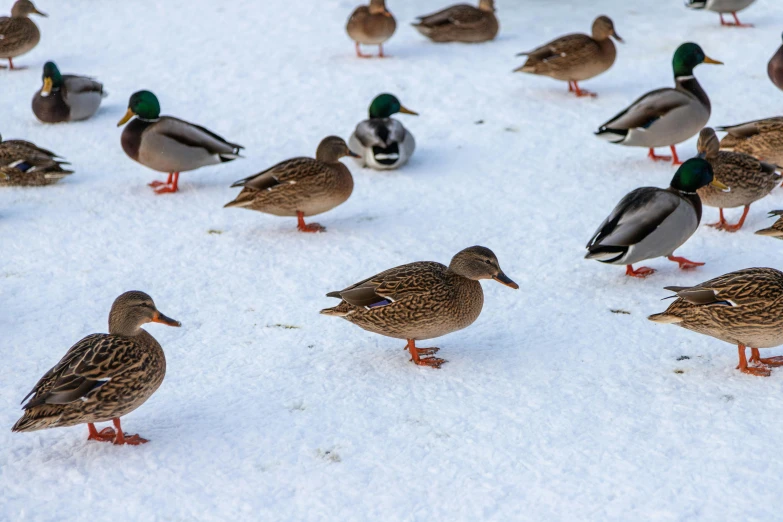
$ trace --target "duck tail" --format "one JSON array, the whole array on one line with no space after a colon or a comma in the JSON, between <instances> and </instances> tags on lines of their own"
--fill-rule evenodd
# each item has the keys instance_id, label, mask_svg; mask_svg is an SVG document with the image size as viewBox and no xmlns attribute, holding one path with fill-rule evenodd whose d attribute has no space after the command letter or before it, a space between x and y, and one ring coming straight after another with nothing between
<instances>
[{"instance_id":1,"label":"duck tail","mask_svg":"<svg viewBox=\"0 0 783 522\"><path fill-rule=\"evenodd\" d=\"M627 253L627 247L620 246L588 245L588 251L584 258L587 259L594 259L606 263L611 263L620 259Z\"/></svg>"},{"instance_id":2,"label":"duck tail","mask_svg":"<svg viewBox=\"0 0 783 522\"><path fill-rule=\"evenodd\" d=\"M36 415L29 410L24 413L24 415L13 425L11 432L30 432L48 428L51 427L53 423L51 418L47 417L43 417Z\"/></svg>"},{"instance_id":3,"label":"duck tail","mask_svg":"<svg viewBox=\"0 0 783 522\"><path fill-rule=\"evenodd\" d=\"M683 320L682 318L672 315L666 312L661 313L648 316L648 320L659 323L664 324L674 324L682 322Z\"/></svg>"},{"instance_id":4,"label":"duck tail","mask_svg":"<svg viewBox=\"0 0 783 522\"><path fill-rule=\"evenodd\" d=\"M320 313L321 314L329 316L341 317L345 317L349 312L343 309L339 306L321 310Z\"/></svg>"},{"instance_id":5,"label":"duck tail","mask_svg":"<svg viewBox=\"0 0 783 522\"><path fill-rule=\"evenodd\" d=\"M605 126L601 126L598 131L594 133L598 137L605 140L615 144L623 142L627 137L628 133L628 129L613 129Z\"/></svg>"},{"instance_id":6,"label":"duck tail","mask_svg":"<svg viewBox=\"0 0 783 522\"><path fill-rule=\"evenodd\" d=\"M241 150L245 148L241 145L229 143L229 145L233 147L232 153L222 153L218 155L222 163L223 162L227 162L232 161L239 158L245 158L241 154Z\"/></svg>"},{"instance_id":7,"label":"duck tail","mask_svg":"<svg viewBox=\"0 0 783 522\"><path fill-rule=\"evenodd\" d=\"M783 239L783 231L771 227L756 231L755 234L757 235L773 237Z\"/></svg>"},{"instance_id":8,"label":"duck tail","mask_svg":"<svg viewBox=\"0 0 783 522\"><path fill-rule=\"evenodd\" d=\"M704 9L706 6L707 0L687 0L685 4L687 8L694 9Z\"/></svg>"}]
</instances>

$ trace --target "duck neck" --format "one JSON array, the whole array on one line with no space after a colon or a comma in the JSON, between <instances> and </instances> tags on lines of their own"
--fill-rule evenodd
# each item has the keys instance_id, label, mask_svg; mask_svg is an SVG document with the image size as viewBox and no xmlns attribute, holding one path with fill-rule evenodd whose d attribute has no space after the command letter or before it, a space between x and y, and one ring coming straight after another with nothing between
<instances>
[{"instance_id":1,"label":"duck neck","mask_svg":"<svg viewBox=\"0 0 783 522\"><path fill-rule=\"evenodd\" d=\"M693 95L706 107L708 111L711 111L711 103L706 93L702 88L692 73L688 75L679 75L675 76L676 88L687 92Z\"/></svg>"},{"instance_id":2,"label":"duck neck","mask_svg":"<svg viewBox=\"0 0 783 522\"><path fill-rule=\"evenodd\" d=\"M700 223L701 218L702 214L702 203L698 193L694 192L687 192L670 186L668 190L687 200L693 207L696 214L697 224Z\"/></svg>"}]
</instances>

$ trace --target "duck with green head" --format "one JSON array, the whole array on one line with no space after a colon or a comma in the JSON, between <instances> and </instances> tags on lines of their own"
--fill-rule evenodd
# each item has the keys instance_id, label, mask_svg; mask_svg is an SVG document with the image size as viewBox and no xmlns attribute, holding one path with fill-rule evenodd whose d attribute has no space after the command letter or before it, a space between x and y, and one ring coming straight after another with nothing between
<instances>
[{"instance_id":1,"label":"duck with green head","mask_svg":"<svg viewBox=\"0 0 783 522\"><path fill-rule=\"evenodd\" d=\"M171 116L160 116L160 102L152 92L144 90L133 94L130 98L126 114L118 123L119 127L130 121L123 131L121 138L122 148L130 158L153 170L168 173L168 179L165 183L157 181L150 184L158 194L176 192L178 188L178 180L180 172L194 170L201 167L231 161L240 157L242 146L228 141L205 128Z\"/></svg>"},{"instance_id":2,"label":"duck with green head","mask_svg":"<svg viewBox=\"0 0 783 522\"><path fill-rule=\"evenodd\" d=\"M596 135L612 143L630 146L644 147L649 149L648 157L654 160L673 160L674 165L680 164L675 145L684 141L699 133L709 120L711 109L710 100L694 76L694 68L702 63L717 64L723 63L706 56L700 46L694 43L684 43L676 50L672 61L675 80L675 88L663 88L648 92L624 110L599 127ZM657 147L670 147L673 156L659 156L653 151Z\"/></svg>"},{"instance_id":3,"label":"duck with green head","mask_svg":"<svg viewBox=\"0 0 783 522\"><path fill-rule=\"evenodd\" d=\"M413 135L397 120L390 117L394 114L400 113L414 115L419 114L404 107L394 95L386 93L376 96L369 108L369 118L359 123L349 140L349 146L352 151L360 156L359 160L364 166L379 170L389 170L398 168L406 163L415 150L415 141Z\"/></svg>"},{"instance_id":4,"label":"duck with green head","mask_svg":"<svg viewBox=\"0 0 783 522\"><path fill-rule=\"evenodd\" d=\"M40 16L47 17L45 13L40 12L30 0L17 0L13 5L10 17L0 17L0 58L8 59L9 64L8 68L12 70L17 69L23 69L27 67L15 67L12 59L26 53L36 47L40 40L40 31L34 22L29 19L29 15L36 14ZM7 66L0 66L1 69Z\"/></svg>"},{"instance_id":5,"label":"duck with green head","mask_svg":"<svg viewBox=\"0 0 783 522\"><path fill-rule=\"evenodd\" d=\"M673 255L674 251L687 241L698 227L702 214L702 205L697 190L710 184L725 191L727 187L714 179L712 167L705 159L693 158L683 163L676 172L668 188L644 187L636 189L625 196L598 228L586 246L588 252L584 257L615 265L626 265L626 275L634 277L646 277L656 271L645 266L634 269L632 265L641 261L666 256L670 261L677 262L682 269L693 268L704 264Z\"/></svg>"},{"instance_id":6,"label":"duck with green head","mask_svg":"<svg viewBox=\"0 0 783 522\"><path fill-rule=\"evenodd\" d=\"M103 90L103 85L90 77L68 74L62 75L55 63L50 61L44 64L42 78L43 84L40 90L36 92L32 101L32 110L36 117L44 123L55 123L84 120L89 118L97 112L102 99L106 94Z\"/></svg>"}]
</instances>

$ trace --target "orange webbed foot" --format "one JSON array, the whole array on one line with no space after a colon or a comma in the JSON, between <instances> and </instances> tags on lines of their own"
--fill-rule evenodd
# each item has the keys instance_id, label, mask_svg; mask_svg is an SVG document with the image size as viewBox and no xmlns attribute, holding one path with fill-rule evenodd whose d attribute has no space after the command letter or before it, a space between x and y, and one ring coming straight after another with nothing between
<instances>
[{"instance_id":1,"label":"orange webbed foot","mask_svg":"<svg viewBox=\"0 0 783 522\"><path fill-rule=\"evenodd\" d=\"M745 368L736 367L742 372L751 375L757 376L768 377L771 375L771 371L768 368L764 367L749 366Z\"/></svg>"},{"instance_id":2,"label":"orange webbed foot","mask_svg":"<svg viewBox=\"0 0 783 522\"><path fill-rule=\"evenodd\" d=\"M118 445L140 445L149 442L147 439L142 438L137 434L132 435L128 435L120 433L114 440L113 444Z\"/></svg>"},{"instance_id":3,"label":"orange webbed foot","mask_svg":"<svg viewBox=\"0 0 783 522\"><path fill-rule=\"evenodd\" d=\"M297 228L300 232L311 233L325 232L327 228L317 223L308 223L310 224L299 225Z\"/></svg>"},{"instance_id":4,"label":"orange webbed foot","mask_svg":"<svg viewBox=\"0 0 783 522\"><path fill-rule=\"evenodd\" d=\"M88 440L95 440L101 442L112 442L115 440L116 434L115 430L111 427L107 427L98 432L95 428L94 424L88 424L89 429L90 433L89 432Z\"/></svg>"},{"instance_id":5,"label":"orange webbed foot","mask_svg":"<svg viewBox=\"0 0 783 522\"><path fill-rule=\"evenodd\" d=\"M685 270L694 268L705 265L705 263L701 262L694 262L687 259L683 257L671 256L667 256L668 260L678 263L680 269L684 269Z\"/></svg>"},{"instance_id":6,"label":"orange webbed foot","mask_svg":"<svg viewBox=\"0 0 783 522\"><path fill-rule=\"evenodd\" d=\"M632 265L627 265L626 271L626 275L630 277L641 278L645 278L653 274L657 270L647 267L640 267L636 269L633 269Z\"/></svg>"}]
</instances>

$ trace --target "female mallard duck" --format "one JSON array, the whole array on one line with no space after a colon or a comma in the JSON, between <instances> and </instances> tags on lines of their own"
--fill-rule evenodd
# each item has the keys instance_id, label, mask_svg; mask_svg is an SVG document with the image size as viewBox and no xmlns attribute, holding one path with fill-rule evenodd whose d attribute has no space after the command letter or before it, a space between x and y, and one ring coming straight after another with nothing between
<instances>
[{"instance_id":1,"label":"female mallard duck","mask_svg":"<svg viewBox=\"0 0 783 522\"><path fill-rule=\"evenodd\" d=\"M59 160L59 156L50 151L40 148L29 142L21 140L9 140L3 141L0 136L0 186L40 186L52 184L74 172L61 167L69 163Z\"/></svg>"},{"instance_id":2,"label":"female mallard duck","mask_svg":"<svg viewBox=\"0 0 783 522\"><path fill-rule=\"evenodd\" d=\"M149 91L138 91L131 96L126 114L117 124L121 126L136 116L123 131L121 141L123 149L130 158L153 170L168 173L168 179L165 183L157 181L150 183L157 193L172 193L178 191L178 180L180 172L194 170L204 166L231 161L240 157L241 145L229 142L203 127L169 116L160 116L160 107L157 97Z\"/></svg>"},{"instance_id":3,"label":"female mallard duck","mask_svg":"<svg viewBox=\"0 0 783 522\"><path fill-rule=\"evenodd\" d=\"M783 366L783 357L760 358L759 348L770 348L783 344L783 272L770 268L749 268L724 275L692 287L665 287L676 294L676 299L665 312L649 316L650 320L660 323L670 323L738 346L740 371L757 376L770 376L770 371L766 366ZM745 350L747 346L752 350L750 362L759 366L748 366Z\"/></svg>"},{"instance_id":4,"label":"female mallard duck","mask_svg":"<svg viewBox=\"0 0 783 522\"><path fill-rule=\"evenodd\" d=\"M728 133L720 142L720 149L722 150L745 153L774 164L779 165L783 164L783 117L772 117L730 126L720 126L715 128L719 131L724 131Z\"/></svg>"},{"instance_id":5,"label":"female mallard duck","mask_svg":"<svg viewBox=\"0 0 783 522\"><path fill-rule=\"evenodd\" d=\"M31 13L46 17L47 15L39 11L30 0L17 0L12 7L11 17L0 17L0 58L8 58L10 69L22 69L26 67L14 67L13 59L32 50L40 42L40 31L34 22L28 18ZM4 66L0 66L0 68L7 68Z\"/></svg>"},{"instance_id":6,"label":"female mallard duck","mask_svg":"<svg viewBox=\"0 0 783 522\"><path fill-rule=\"evenodd\" d=\"M416 262L392 268L339 291L330 292L326 296L342 299L336 307L321 310L321 314L340 317L368 331L395 338L406 340L414 364L438 368L446 361L435 357L421 357L434 355L440 348L417 348L414 342L442 336L465 328L473 323L479 316L483 305L483 292L479 279L492 279L517 290L519 286L504 274L495 255L490 249L480 246L474 246L465 249L455 255L448 267L436 262Z\"/></svg>"},{"instance_id":7,"label":"female mallard duck","mask_svg":"<svg viewBox=\"0 0 783 522\"><path fill-rule=\"evenodd\" d=\"M354 10L347 23L346 30L351 39L355 41L356 56L367 59L373 55L362 54L360 45L379 45L379 57L384 58L383 43L390 39L396 29L396 21L392 14L388 11L385 5L385 0L370 0L369 5L361 5Z\"/></svg>"},{"instance_id":8,"label":"female mallard duck","mask_svg":"<svg viewBox=\"0 0 783 522\"><path fill-rule=\"evenodd\" d=\"M616 56L616 48L610 37L614 37L618 42L624 42L615 31L612 20L606 16L598 16L592 26L592 36L580 33L565 35L529 52L520 53L516 56L527 56L527 62L513 71L546 76L559 80L568 82L569 92L574 92L579 97L596 95L579 88L578 82L592 78L608 70L614 63Z\"/></svg>"},{"instance_id":9,"label":"female mallard duck","mask_svg":"<svg viewBox=\"0 0 783 522\"><path fill-rule=\"evenodd\" d=\"M655 270L647 267L633 268L633 263L664 256L671 261L677 262L683 270L705 264L691 261L685 258L673 256L673 252L688 240L698 227L702 213L702 206L697 190L709 184L725 189L724 185L713 179L713 170L708 162L699 158L692 158L682 164L673 177L669 188L641 187L627 194L598 228L586 247L589 251L584 257L615 265L626 265L626 275L641 278L651 275Z\"/></svg>"},{"instance_id":10,"label":"female mallard duck","mask_svg":"<svg viewBox=\"0 0 783 522\"><path fill-rule=\"evenodd\" d=\"M773 217L777 216L777 219L774 224L770 227L756 231L755 234L764 236L768 236L780 239L783 239L783 210L774 210L769 212L769 216Z\"/></svg>"},{"instance_id":11,"label":"female mallard duck","mask_svg":"<svg viewBox=\"0 0 783 522\"><path fill-rule=\"evenodd\" d=\"M47 62L43 68L43 86L35 95L32 102L32 109L35 115L43 123L57 123L83 120L89 118L96 113L104 96L103 85L89 77L74 75L62 75L56 65L52 62Z\"/></svg>"},{"instance_id":12,"label":"female mallard duck","mask_svg":"<svg viewBox=\"0 0 783 522\"><path fill-rule=\"evenodd\" d=\"M391 118L392 114L400 113L414 115L419 114L404 107L394 95L388 94L381 94L374 99L369 108L369 118L359 123L349 140L349 148L360 156L363 166L368 166L374 169L383 170L395 169L405 164L413 153L415 149L415 141L413 135L396 119Z\"/></svg>"},{"instance_id":13,"label":"female mallard duck","mask_svg":"<svg viewBox=\"0 0 783 522\"><path fill-rule=\"evenodd\" d=\"M767 69L768 75L773 84L780 89L783 90L783 44L772 57L768 63L768 67Z\"/></svg>"},{"instance_id":14,"label":"female mallard duck","mask_svg":"<svg viewBox=\"0 0 783 522\"><path fill-rule=\"evenodd\" d=\"M736 13L750 6L756 0L686 0L686 7L697 10L705 9L711 11L719 13L720 17L720 22L722 26L740 27L753 27L752 24L741 24ZM722 15L731 13L736 23L725 22Z\"/></svg>"},{"instance_id":15,"label":"female mallard duck","mask_svg":"<svg viewBox=\"0 0 783 522\"><path fill-rule=\"evenodd\" d=\"M723 151L719 151L719 141L713 129L706 126L700 133L697 148L699 156L707 160L713 168L715 180L730 188L729 191L718 190L709 184L697 190L703 204L720 209L720 221L710 226L730 232L735 232L741 228L749 211L750 204L768 195L781 181L781 175L776 172L777 166L762 162L747 154ZM733 225L726 222L723 212L723 208L734 208L744 206L742 217L737 224Z\"/></svg>"},{"instance_id":16,"label":"female mallard duck","mask_svg":"<svg viewBox=\"0 0 783 522\"><path fill-rule=\"evenodd\" d=\"M351 173L339 160L346 156L359 157L355 153L351 152L343 139L335 136L328 136L321 141L317 149L315 158L299 157L284 161L264 171L233 183L232 187L244 187L234 200L226 204L224 208L239 207L279 216L296 216L298 220L298 230L302 232L322 232L326 229L317 223L305 224L304 217L323 213L345 202L351 195L354 183Z\"/></svg>"},{"instance_id":17,"label":"female mallard duck","mask_svg":"<svg viewBox=\"0 0 783 522\"><path fill-rule=\"evenodd\" d=\"M148 441L136 435L129 436L123 433L119 419L143 404L157 389L164 379L166 367L165 355L159 343L140 326L153 321L178 328L181 324L159 312L148 294L138 291L130 291L121 295L114 301L109 316L109 334L91 334L74 345L59 362L42 377L23 401L33 395L24 407L25 413L11 429L15 432L26 432L57 427L64 427L87 423L89 431L88 440L111 441L115 444L141 444ZM98 432L93 423L112 421L117 431L108 427Z\"/></svg>"},{"instance_id":18,"label":"female mallard duck","mask_svg":"<svg viewBox=\"0 0 783 522\"><path fill-rule=\"evenodd\" d=\"M662 88L647 93L635 101L627 108L602 125L595 134L600 137L616 144L649 148L648 157L654 160L673 160L674 165L680 164L675 145L684 141L698 133L706 124L710 117L711 107L709 98L693 75L693 68L702 63L723 64L706 56L699 45L692 43L684 43L676 51L673 58L673 68L675 79L675 88ZM673 156L656 156L653 150L657 147L670 147Z\"/></svg>"},{"instance_id":19,"label":"female mallard duck","mask_svg":"<svg viewBox=\"0 0 783 522\"><path fill-rule=\"evenodd\" d=\"M422 34L434 42L454 42L475 43L493 40L497 35L499 28L499 24L495 15L494 0L480 0L478 8L465 4L458 4L428 15L418 17L418 23L411 24Z\"/></svg>"}]
</instances>

